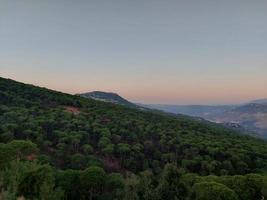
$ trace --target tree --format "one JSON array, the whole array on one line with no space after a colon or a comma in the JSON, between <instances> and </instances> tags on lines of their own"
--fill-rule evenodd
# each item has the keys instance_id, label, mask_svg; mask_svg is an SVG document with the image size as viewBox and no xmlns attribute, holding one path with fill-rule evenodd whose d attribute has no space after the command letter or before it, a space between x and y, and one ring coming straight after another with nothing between
<instances>
[{"instance_id":1,"label":"tree","mask_svg":"<svg viewBox=\"0 0 267 200\"><path fill-rule=\"evenodd\" d=\"M132 176L126 179L125 184L125 188L123 200L140 200L139 196L138 195L138 187L139 181L137 176L133 175Z\"/></svg>"},{"instance_id":2,"label":"tree","mask_svg":"<svg viewBox=\"0 0 267 200\"><path fill-rule=\"evenodd\" d=\"M162 173L157 190L160 197L162 199L177 200L182 199L185 197L186 193L186 189L185 185L181 182L181 173L177 167L173 164L166 164Z\"/></svg>"},{"instance_id":3,"label":"tree","mask_svg":"<svg viewBox=\"0 0 267 200\"><path fill-rule=\"evenodd\" d=\"M109 196L109 199L116 199L114 198L118 197L122 196L122 193L124 189L124 180L121 174L117 173L112 173L108 175L106 181L106 190L108 194L107 196Z\"/></svg>"},{"instance_id":4,"label":"tree","mask_svg":"<svg viewBox=\"0 0 267 200\"><path fill-rule=\"evenodd\" d=\"M154 179L154 174L150 171L145 171L141 173L140 173L139 177L138 192L140 199L145 200L159 200L160 195L157 194L156 187L156 182Z\"/></svg>"},{"instance_id":5,"label":"tree","mask_svg":"<svg viewBox=\"0 0 267 200\"><path fill-rule=\"evenodd\" d=\"M219 183L213 182L202 182L200 183L196 183L193 187L193 199L200 200L238 200L238 198L235 192L224 185Z\"/></svg>"},{"instance_id":6,"label":"tree","mask_svg":"<svg viewBox=\"0 0 267 200\"><path fill-rule=\"evenodd\" d=\"M114 151L114 144L109 144L104 148L102 149L102 153L106 155L112 155Z\"/></svg>"},{"instance_id":7,"label":"tree","mask_svg":"<svg viewBox=\"0 0 267 200\"><path fill-rule=\"evenodd\" d=\"M261 175L255 174L248 174L244 177L246 177L247 191L249 191L250 198L253 199L262 199L261 190L262 192L263 181L263 177Z\"/></svg>"},{"instance_id":8,"label":"tree","mask_svg":"<svg viewBox=\"0 0 267 200\"><path fill-rule=\"evenodd\" d=\"M105 147L111 143L110 139L104 136L102 137L101 137L98 143L98 147L101 149L105 148Z\"/></svg>"},{"instance_id":9,"label":"tree","mask_svg":"<svg viewBox=\"0 0 267 200\"><path fill-rule=\"evenodd\" d=\"M83 191L83 195L85 198L88 194L90 200L94 199L92 198L96 196L97 196L102 192L106 179L106 174L103 168L93 166L91 167L90 167L81 172L80 180L81 182L81 186Z\"/></svg>"},{"instance_id":10,"label":"tree","mask_svg":"<svg viewBox=\"0 0 267 200\"><path fill-rule=\"evenodd\" d=\"M75 153L77 154L72 155L70 159L70 164L72 169L84 169L86 167L87 163L87 161L86 156L83 155L79 153Z\"/></svg>"},{"instance_id":11,"label":"tree","mask_svg":"<svg viewBox=\"0 0 267 200\"><path fill-rule=\"evenodd\" d=\"M63 195L62 191L58 188L55 188L55 182L54 173L52 169L49 165L41 165L34 162L24 161L24 162L16 160L12 161L6 169L0 172L0 177L3 177L3 185L4 189L8 191L11 194L15 194L16 198L21 196L30 199L53 200L62 199Z\"/></svg>"},{"instance_id":12,"label":"tree","mask_svg":"<svg viewBox=\"0 0 267 200\"><path fill-rule=\"evenodd\" d=\"M19 140L13 140L13 141L7 144L7 148L10 150L14 157L15 155L17 159L21 159L26 157L27 156L31 154L33 154L37 152L37 148L36 144L32 143L31 141Z\"/></svg>"},{"instance_id":13,"label":"tree","mask_svg":"<svg viewBox=\"0 0 267 200\"><path fill-rule=\"evenodd\" d=\"M266 175L263 179L263 183L261 191L262 195L264 198L261 199L263 199L267 198L267 177Z\"/></svg>"},{"instance_id":14,"label":"tree","mask_svg":"<svg viewBox=\"0 0 267 200\"><path fill-rule=\"evenodd\" d=\"M81 194L80 178L79 180L81 171L75 170L71 170L69 169L64 171L62 170L57 171L56 176L56 183L58 187L62 188L62 189L64 192L64 199L74 200L76 199L80 199L81 197L80 192Z\"/></svg>"},{"instance_id":15,"label":"tree","mask_svg":"<svg viewBox=\"0 0 267 200\"><path fill-rule=\"evenodd\" d=\"M30 169L29 169L24 173L18 186L18 194L22 195L27 198L31 198L40 197L40 199L47 200L54 199L56 200L55 197L63 196L57 190L58 194L54 195L53 196L53 192L55 184L55 179L53 175L53 171L51 167L47 165L36 165L33 163Z\"/></svg>"},{"instance_id":16,"label":"tree","mask_svg":"<svg viewBox=\"0 0 267 200\"><path fill-rule=\"evenodd\" d=\"M35 154L37 151L38 150L36 145L33 143L29 141L19 140L14 140L11 142L6 144L0 143L0 168L4 166L10 162L11 161L16 159L18 160L23 159L27 159L27 155L28 156Z\"/></svg>"},{"instance_id":17,"label":"tree","mask_svg":"<svg viewBox=\"0 0 267 200\"><path fill-rule=\"evenodd\" d=\"M92 154L94 150L92 146L89 144L84 144L82 147L83 150L85 154Z\"/></svg>"},{"instance_id":18,"label":"tree","mask_svg":"<svg viewBox=\"0 0 267 200\"><path fill-rule=\"evenodd\" d=\"M119 143L117 146L117 150L120 155L122 167L123 166L125 165L125 160L127 156L127 155L131 150L130 145L125 143Z\"/></svg>"}]
</instances>

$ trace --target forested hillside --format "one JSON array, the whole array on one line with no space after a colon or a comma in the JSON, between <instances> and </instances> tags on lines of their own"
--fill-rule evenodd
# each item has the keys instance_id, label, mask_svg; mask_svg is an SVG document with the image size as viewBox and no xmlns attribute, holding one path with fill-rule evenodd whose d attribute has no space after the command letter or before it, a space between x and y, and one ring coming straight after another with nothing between
<instances>
[{"instance_id":1,"label":"forested hillside","mask_svg":"<svg viewBox=\"0 0 267 200\"><path fill-rule=\"evenodd\" d=\"M255 199L261 199L266 196L267 150L267 143L261 140L238 134L215 124L207 123L184 117L178 118L150 111L143 111L114 104L97 101L16 82L12 80L0 78L0 199L16 199L20 197L31 199L133 199L153 200L168 199L197 199L201 200L216 199L242 200Z\"/></svg>"},{"instance_id":2,"label":"forested hillside","mask_svg":"<svg viewBox=\"0 0 267 200\"><path fill-rule=\"evenodd\" d=\"M98 91L95 91L86 93L81 94L77 94L83 97L85 97L91 99L98 100L106 102L109 102L121 105L127 106L133 108L138 108L138 106L133 103L132 103L118 95L119 94L114 93Z\"/></svg>"}]
</instances>

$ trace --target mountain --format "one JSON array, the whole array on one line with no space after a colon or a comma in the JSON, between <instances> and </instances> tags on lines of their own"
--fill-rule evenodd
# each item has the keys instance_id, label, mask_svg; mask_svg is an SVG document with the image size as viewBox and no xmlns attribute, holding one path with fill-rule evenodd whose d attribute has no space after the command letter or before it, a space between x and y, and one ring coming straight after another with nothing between
<instances>
[{"instance_id":1,"label":"mountain","mask_svg":"<svg viewBox=\"0 0 267 200\"><path fill-rule=\"evenodd\" d=\"M267 98L263 98L265 99L260 99L252 101L249 103L256 104L267 104Z\"/></svg>"},{"instance_id":2,"label":"mountain","mask_svg":"<svg viewBox=\"0 0 267 200\"><path fill-rule=\"evenodd\" d=\"M104 101L105 102L109 102L121 105L132 107L139 107L133 103L132 103L118 95L119 94L108 92L96 91L92 91L94 92L91 92L79 94L80 96L96 100Z\"/></svg>"},{"instance_id":3,"label":"mountain","mask_svg":"<svg viewBox=\"0 0 267 200\"><path fill-rule=\"evenodd\" d=\"M174 105L154 104L150 104L148 105L142 105L145 107L153 109L156 109L171 113L189 115L189 116L200 117L209 120L213 118L215 116L219 115L224 112L230 110L234 108L236 106L232 106L224 105L220 106L200 105Z\"/></svg>"},{"instance_id":4,"label":"mountain","mask_svg":"<svg viewBox=\"0 0 267 200\"><path fill-rule=\"evenodd\" d=\"M267 139L267 108L266 99L260 99L262 100L257 100L241 105L218 105L220 106L192 105L142 105L145 107L161 110L172 113L178 114L178 113L196 117L199 117L213 122L220 123L226 126L235 128L251 134Z\"/></svg>"},{"instance_id":5,"label":"mountain","mask_svg":"<svg viewBox=\"0 0 267 200\"><path fill-rule=\"evenodd\" d=\"M216 116L214 116L212 120L217 122L220 123L226 123L230 122L232 123L236 123L240 125L246 130L253 133L258 136L267 139L267 104L257 103L249 103L224 112L220 115Z\"/></svg>"},{"instance_id":6,"label":"mountain","mask_svg":"<svg viewBox=\"0 0 267 200\"><path fill-rule=\"evenodd\" d=\"M216 188L216 195L227 196L231 199L239 200L248 199L263 199L264 195L264 182L267 171L267 144L264 140L240 134L217 124L182 116L178 117L151 110L143 110L68 94L17 82L9 79L0 78L0 199L71 199L92 199L96 200L105 199L155 199L159 200L170 199L188 199L200 194L209 194ZM208 196L203 199L214 200L214 196Z\"/></svg>"}]
</instances>

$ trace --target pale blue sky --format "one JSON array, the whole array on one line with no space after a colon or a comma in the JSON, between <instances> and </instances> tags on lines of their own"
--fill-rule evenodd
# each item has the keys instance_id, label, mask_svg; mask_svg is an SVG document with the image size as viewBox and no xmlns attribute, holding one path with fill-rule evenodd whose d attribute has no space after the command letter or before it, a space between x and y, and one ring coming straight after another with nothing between
<instances>
[{"instance_id":1,"label":"pale blue sky","mask_svg":"<svg viewBox=\"0 0 267 200\"><path fill-rule=\"evenodd\" d=\"M196 104L215 104L243 102L251 99L267 97L267 0L133 0L86 0L0 0L0 76L6 77L70 93L84 92L94 90L102 90L116 92L133 101L149 103Z\"/></svg>"}]
</instances>

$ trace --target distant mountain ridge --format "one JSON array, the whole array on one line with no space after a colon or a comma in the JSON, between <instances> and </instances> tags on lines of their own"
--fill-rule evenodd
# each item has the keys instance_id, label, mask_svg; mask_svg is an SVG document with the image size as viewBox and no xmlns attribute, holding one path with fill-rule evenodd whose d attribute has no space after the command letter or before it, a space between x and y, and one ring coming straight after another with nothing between
<instances>
[{"instance_id":1,"label":"distant mountain ridge","mask_svg":"<svg viewBox=\"0 0 267 200\"><path fill-rule=\"evenodd\" d=\"M103 101L105 102L109 102L129 107L143 109L154 109L177 115L185 115L193 117L201 118L209 121L218 123L230 128L244 132L251 133L259 137L267 139L267 99L261 99L252 101L244 104L236 105L175 105L153 104L136 104L129 101L117 94L116 93L99 91L94 91L92 92L84 93L79 95L86 98Z\"/></svg>"},{"instance_id":2,"label":"distant mountain ridge","mask_svg":"<svg viewBox=\"0 0 267 200\"><path fill-rule=\"evenodd\" d=\"M234 112L244 113L244 112L253 114L254 113L258 113L260 112L267 113L267 104L261 103L248 103L250 104L246 104L242 106L239 106L229 111L231 112L236 111Z\"/></svg>"},{"instance_id":3,"label":"distant mountain ridge","mask_svg":"<svg viewBox=\"0 0 267 200\"><path fill-rule=\"evenodd\" d=\"M255 100L245 104L239 105L221 105L217 106L201 105L152 105L154 104L146 105L142 106L153 109L156 109L176 114L182 114L191 116L195 117L199 117L210 121L222 124L226 126L235 128L236 129L244 130L248 132L252 132L256 135L261 137L267 139L267 99Z\"/></svg>"},{"instance_id":4,"label":"distant mountain ridge","mask_svg":"<svg viewBox=\"0 0 267 200\"><path fill-rule=\"evenodd\" d=\"M212 117L222 113L228 110L235 108L235 106L221 105L217 106L207 105L177 105L157 104L148 104L146 105L142 105L144 106L153 109L164 110L162 111L178 114L182 114L197 117L199 117L211 119Z\"/></svg>"},{"instance_id":5,"label":"distant mountain ridge","mask_svg":"<svg viewBox=\"0 0 267 200\"><path fill-rule=\"evenodd\" d=\"M257 104L267 104L267 98L263 98L265 99L260 99L249 102L251 103L254 104L252 103Z\"/></svg>"},{"instance_id":6,"label":"distant mountain ridge","mask_svg":"<svg viewBox=\"0 0 267 200\"><path fill-rule=\"evenodd\" d=\"M96 100L104 101L105 102L109 102L113 103L130 107L139 107L136 104L132 103L131 102L127 100L115 93L110 92L96 91L92 91L94 92L90 92L79 94L80 96Z\"/></svg>"}]
</instances>

